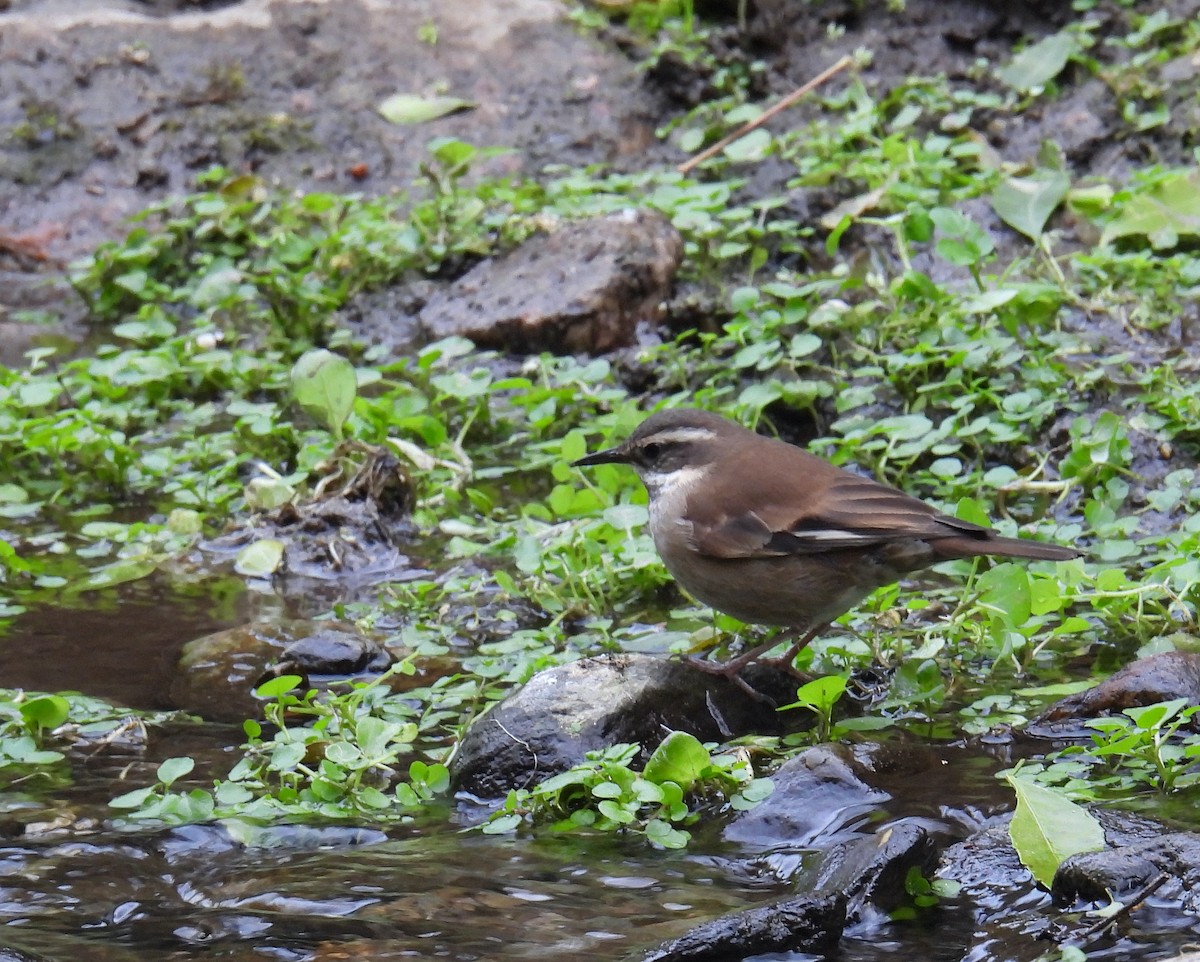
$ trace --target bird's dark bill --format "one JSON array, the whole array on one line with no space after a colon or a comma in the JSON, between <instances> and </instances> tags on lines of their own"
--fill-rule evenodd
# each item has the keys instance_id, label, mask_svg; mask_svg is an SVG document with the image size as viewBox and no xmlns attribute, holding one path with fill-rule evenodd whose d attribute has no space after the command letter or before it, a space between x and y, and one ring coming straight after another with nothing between
<instances>
[{"instance_id":1,"label":"bird's dark bill","mask_svg":"<svg viewBox=\"0 0 1200 962\"><path fill-rule=\"evenodd\" d=\"M612 448L591 454L572 462L572 466L579 467L610 463L625 463L628 459L620 448Z\"/></svg>"}]
</instances>

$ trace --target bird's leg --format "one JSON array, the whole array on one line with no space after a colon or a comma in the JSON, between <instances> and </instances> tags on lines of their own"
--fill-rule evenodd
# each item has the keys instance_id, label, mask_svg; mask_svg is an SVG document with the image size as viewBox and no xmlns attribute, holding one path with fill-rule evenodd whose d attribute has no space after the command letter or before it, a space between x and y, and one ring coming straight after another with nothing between
<instances>
[{"instance_id":1,"label":"bird's leg","mask_svg":"<svg viewBox=\"0 0 1200 962\"><path fill-rule=\"evenodd\" d=\"M739 674L742 669L788 638L796 638L798 629L789 629L781 634L725 662L715 662L697 658L686 659L695 667L710 674L717 674L740 682ZM777 659L771 659L770 663L788 669L796 654L811 642L824 626L818 626L794 640L784 655Z\"/></svg>"},{"instance_id":2,"label":"bird's leg","mask_svg":"<svg viewBox=\"0 0 1200 962\"><path fill-rule=\"evenodd\" d=\"M793 666L793 662L797 654L815 639L829 625L818 625L794 640L785 653L778 658L770 659L769 662L785 670L797 673ZM795 630L791 630L784 635L790 634L794 636L799 633Z\"/></svg>"},{"instance_id":3,"label":"bird's leg","mask_svg":"<svg viewBox=\"0 0 1200 962\"><path fill-rule=\"evenodd\" d=\"M730 678L735 678L741 669L767 651L777 646L779 642L776 637L734 658L724 662L708 660L704 658L693 656L686 659L692 666L707 673L720 675Z\"/></svg>"}]
</instances>

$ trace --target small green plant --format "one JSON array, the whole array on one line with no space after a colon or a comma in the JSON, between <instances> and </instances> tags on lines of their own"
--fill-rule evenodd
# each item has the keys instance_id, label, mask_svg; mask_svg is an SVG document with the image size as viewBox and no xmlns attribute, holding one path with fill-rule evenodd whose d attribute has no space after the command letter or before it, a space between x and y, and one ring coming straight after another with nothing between
<instances>
[{"instance_id":1,"label":"small green plant","mask_svg":"<svg viewBox=\"0 0 1200 962\"><path fill-rule=\"evenodd\" d=\"M943 899L954 898L961 889L961 884L952 880L943 878L926 878L919 866L911 866L906 875L904 884L905 890L912 900L912 905L899 908L890 912L890 918L894 921L917 919L918 910L937 907Z\"/></svg>"},{"instance_id":2,"label":"small green plant","mask_svg":"<svg viewBox=\"0 0 1200 962\"><path fill-rule=\"evenodd\" d=\"M412 752L422 719L406 700L388 696L385 681L391 671L367 683L355 683L346 693L319 695L315 690L299 691L300 677L283 675L261 685L257 694L270 700L264 705L265 724L250 719L243 725L248 738L242 747L243 755L225 778L217 780L211 790L199 787L184 791L172 791L173 784L193 770L191 758L170 759L160 765L156 783L113 799L109 804L126 812L129 820L155 820L173 823L218 818L266 821L299 817L333 819L364 818L379 822L402 820L448 788L449 777L444 765L414 760L407 765L408 782L401 781L401 759ZM412 664L401 661L391 672L412 673Z\"/></svg>"},{"instance_id":3,"label":"small green plant","mask_svg":"<svg viewBox=\"0 0 1200 962\"><path fill-rule=\"evenodd\" d=\"M47 746L48 735L68 720L70 707L66 698L58 695L27 695L22 692L0 691L0 769L13 765L36 766L51 764L63 760L63 753Z\"/></svg>"},{"instance_id":4,"label":"small green plant","mask_svg":"<svg viewBox=\"0 0 1200 962\"><path fill-rule=\"evenodd\" d=\"M817 742L829 741L834 735L834 727L832 719L834 708L846 691L847 678L842 675L826 675L805 683L797 689L796 701L788 705L781 706L780 710L802 708L810 711L816 716L816 727L812 735Z\"/></svg>"},{"instance_id":5,"label":"small green plant","mask_svg":"<svg viewBox=\"0 0 1200 962\"><path fill-rule=\"evenodd\" d=\"M1059 787L1074 797L1091 800L1129 798L1137 794L1185 792L1200 785L1200 736L1190 731L1200 706L1188 706L1187 700L1181 698L1150 705L1126 709L1119 715L1090 719L1084 724L1093 731L1090 744L1069 746L1047 756L1044 763L1033 768L1039 781Z\"/></svg>"},{"instance_id":6,"label":"small green plant","mask_svg":"<svg viewBox=\"0 0 1200 962\"><path fill-rule=\"evenodd\" d=\"M630 765L640 750L636 744L621 744L588 754L585 762L546 780L531 790L511 790L503 806L481 827L488 834L510 833L527 822L549 825L551 831L626 831L644 835L651 842L666 848L683 848L691 837L684 827L699 818L696 804L717 801L734 809L750 809L771 791L770 779L755 778L747 759L736 754L714 755L692 735L676 731L666 737L640 772Z\"/></svg>"}]
</instances>

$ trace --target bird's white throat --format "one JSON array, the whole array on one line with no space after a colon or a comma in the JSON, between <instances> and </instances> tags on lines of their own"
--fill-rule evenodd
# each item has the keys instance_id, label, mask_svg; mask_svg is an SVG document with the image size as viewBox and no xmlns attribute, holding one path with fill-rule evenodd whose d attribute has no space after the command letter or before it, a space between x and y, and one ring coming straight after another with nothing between
<instances>
[{"instance_id":1,"label":"bird's white throat","mask_svg":"<svg viewBox=\"0 0 1200 962\"><path fill-rule=\"evenodd\" d=\"M708 472L709 465L684 465L665 472L647 471L642 472L642 480L650 496L652 509L671 510L671 506L678 505L681 512L688 495L702 480Z\"/></svg>"}]
</instances>

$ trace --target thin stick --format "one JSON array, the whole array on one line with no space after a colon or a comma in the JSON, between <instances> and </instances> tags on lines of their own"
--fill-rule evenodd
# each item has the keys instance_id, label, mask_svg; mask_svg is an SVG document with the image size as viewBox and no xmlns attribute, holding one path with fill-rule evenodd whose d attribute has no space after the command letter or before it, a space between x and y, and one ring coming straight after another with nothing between
<instances>
[{"instance_id":1,"label":"thin stick","mask_svg":"<svg viewBox=\"0 0 1200 962\"><path fill-rule=\"evenodd\" d=\"M760 116L745 124L737 130L690 159L677 166L676 170L681 174L686 174L698 165L716 154L729 145L765 123L777 114L791 106L801 98L849 66L853 61L853 56L845 55L832 65L765 111Z\"/></svg>"}]
</instances>

